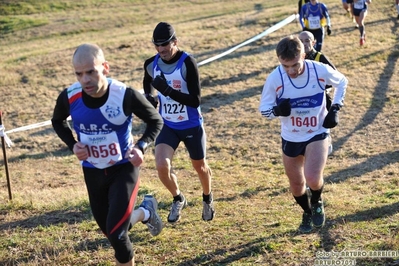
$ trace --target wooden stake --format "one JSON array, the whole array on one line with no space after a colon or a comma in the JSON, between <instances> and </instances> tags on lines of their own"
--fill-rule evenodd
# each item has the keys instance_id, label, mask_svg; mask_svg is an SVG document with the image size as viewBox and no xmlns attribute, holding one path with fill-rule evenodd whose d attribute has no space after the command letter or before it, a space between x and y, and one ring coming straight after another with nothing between
<instances>
[{"instance_id":1,"label":"wooden stake","mask_svg":"<svg viewBox=\"0 0 399 266\"><path fill-rule=\"evenodd\" d=\"M12 197L11 188L9 174L8 163L6 151L6 144L4 136L1 136L2 147L4 160L6 174L7 182L8 189L9 199L12 200ZM2 113L0 110L0 126L2 126Z\"/></svg>"}]
</instances>

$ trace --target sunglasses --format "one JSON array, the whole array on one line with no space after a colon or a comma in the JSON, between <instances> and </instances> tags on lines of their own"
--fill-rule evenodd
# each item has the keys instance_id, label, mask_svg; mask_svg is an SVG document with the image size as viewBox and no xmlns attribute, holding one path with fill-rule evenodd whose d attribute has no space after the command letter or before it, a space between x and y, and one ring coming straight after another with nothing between
<instances>
[{"instance_id":1,"label":"sunglasses","mask_svg":"<svg viewBox=\"0 0 399 266\"><path fill-rule=\"evenodd\" d=\"M174 33L168 38L170 39L168 39L162 43L158 43L154 42L154 39L152 40L153 44L157 47L161 46L164 47L168 46L173 39L174 39L175 35L175 33Z\"/></svg>"},{"instance_id":2,"label":"sunglasses","mask_svg":"<svg viewBox=\"0 0 399 266\"><path fill-rule=\"evenodd\" d=\"M166 42L159 44L155 44L155 43L153 44L157 47L161 47L159 46L165 47L169 45L170 43L170 41Z\"/></svg>"}]
</instances>

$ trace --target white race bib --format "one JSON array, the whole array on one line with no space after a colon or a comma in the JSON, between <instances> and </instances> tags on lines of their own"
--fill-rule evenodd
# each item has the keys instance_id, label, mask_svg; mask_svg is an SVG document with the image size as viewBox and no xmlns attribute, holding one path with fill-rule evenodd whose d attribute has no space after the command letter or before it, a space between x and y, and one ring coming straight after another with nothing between
<instances>
[{"instance_id":1,"label":"white race bib","mask_svg":"<svg viewBox=\"0 0 399 266\"><path fill-rule=\"evenodd\" d=\"M320 21L320 17L318 16L309 16L308 18L309 24L309 28L312 29L317 29L321 27Z\"/></svg>"},{"instance_id":2,"label":"white race bib","mask_svg":"<svg viewBox=\"0 0 399 266\"><path fill-rule=\"evenodd\" d=\"M311 133L318 130L319 129L318 124L318 110L314 108L309 110L304 111L301 115L301 111L295 111L297 114L297 116L290 116L290 122L286 124L286 128L290 131L294 133Z\"/></svg>"},{"instance_id":3,"label":"white race bib","mask_svg":"<svg viewBox=\"0 0 399 266\"><path fill-rule=\"evenodd\" d=\"M188 116L187 109L186 105L184 105L168 97L164 97L162 94L163 99L161 100L162 106L158 107L163 109L161 113L163 118L168 121L176 123L186 121L188 120Z\"/></svg>"},{"instance_id":4,"label":"white race bib","mask_svg":"<svg viewBox=\"0 0 399 266\"><path fill-rule=\"evenodd\" d=\"M103 169L111 166L123 159L121 152L120 146L116 132L113 132L106 134L88 135L80 132L80 140L83 144L87 145L89 156L86 161L92 164L95 168Z\"/></svg>"}]
</instances>

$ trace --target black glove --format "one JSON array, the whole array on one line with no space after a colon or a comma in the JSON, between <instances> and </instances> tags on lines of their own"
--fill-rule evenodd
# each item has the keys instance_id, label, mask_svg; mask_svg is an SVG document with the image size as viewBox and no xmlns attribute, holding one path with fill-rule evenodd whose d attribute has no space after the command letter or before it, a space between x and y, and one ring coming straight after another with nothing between
<instances>
[{"instance_id":1,"label":"black glove","mask_svg":"<svg viewBox=\"0 0 399 266\"><path fill-rule=\"evenodd\" d=\"M332 103L333 98L332 97L328 91L327 93L327 90L325 90L326 98L326 107L327 111L330 110ZM327 89L327 86L331 86L330 85L326 85L326 88Z\"/></svg>"},{"instance_id":2,"label":"black glove","mask_svg":"<svg viewBox=\"0 0 399 266\"><path fill-rule=\"evenodd\" d=\"M327 26L327 34L330 35L331 35L331 27L329 26Z\"/></svg>"},{"instance_id":3,"label":"black glove","mask_svg":"<svg viewBox=\"0 0 399 266\"><path fill-rule=\"evenodd\" d=\"M145 94L146 99L155 107L153 108L157 108L158 102L158 101L157 97L152 95L153 94Z\"/></svg>"},{"instance_id":4,"label":"black glove","mask_svg":"<svg viewBox=\"0 0 399 266\"><path fill-rule=\"evenodd\" d=\"M160 75L156 76L152 83L151 84L153 87L165 96L169 96L170 92L174 89L168 85L166 80L163 74L163 72L160 77Z\"/></svg>"},{"instance_id":5,"label":"black glove","mask_svg":"<svg viewBox=\"0 0 399 266\"><path fill-rule=\"evenodd\" d=\"M330 109L324 120L323 125L324 128L333 128L338 125L339 120L338 113L339 109L340 111L340 105L336 104L333 104Z\"/></svg>"},{"instance_id":6,"label":"black glove","mask_svg":"<svg viewBox=\"0 0 399 266\"><path fill-rule=\"evenodd\" d=\"M291 109L290 98L289 98L282 101L276 106L273 107L273 112L275 116L285 116L285 117L290 115L291 113Z\"/></svg>"}]
</instances>

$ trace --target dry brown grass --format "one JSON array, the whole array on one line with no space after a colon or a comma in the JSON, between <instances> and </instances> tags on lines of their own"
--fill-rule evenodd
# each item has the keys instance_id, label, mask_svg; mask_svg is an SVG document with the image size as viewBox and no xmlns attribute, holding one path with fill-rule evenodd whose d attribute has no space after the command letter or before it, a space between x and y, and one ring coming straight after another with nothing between
<instances>
[{"instance_id":1,"label":"dry brown grass","mask_svg":"<svg viewBox=\"0 0 399 266\"><path fill-rule=\"evenodd\" d=\"M332 131L335 151L325 170L325 193L327 220L325 228L306 235L297 234L301 212L289 192L280 156L279 122L264 120L257 111L260 95L265 78L278 64L274 50L279 38L300 32L299 24L293 23L221 59L200 67L203 90L203 109L208 137L208 159L214 173L213 182L217 213L214 221L205 224L201 219L201 193L199 183L187 159L187 152L181 147L177 152L175 162L182 190L190 202L177 226L167 225L161 235L152 239L144 226L137 225L131 233L138 265L313 265L317 251L370 250L399 250L398 227L398 182L398 91L399 26L392 0L373 1L366 21L367 45L361 49L358 44L358 32L341 7L341 1L326 0L332 17L333 35L326 38L323 51L350 80L345 107L341 113L339 126ZM15 16L20 19L47 20L48 24L4 34L0 38L0 110L4 112L3 122L7 130L50 119L56 98L62 89L75 81L70 62L75 47L84 42L94 42L103 47L111 67L111 76L140 89L143 73L143 60L156 53L150 41L153 28L160 21L170 21L176 28L181 48L193 54L199 62L224 51L258 34L296 11L296 1L164 1L80 1L79 8L74 1L58 1L68 4L64 10ZM9 202L3 161L0 159L0 265L113 265L113 251L91 217L81 171L77 161L69 152L50 127L9 134L15 146L7 151L14 199ZM151 151L143 168L140 195L153 192L159 201L161 218L166 219L172 199L156 176ZM399 257L381 259L357 259L357 265L397 265ZM135 121L136 134L140 134L140 123Z\"/></svg>"}]
</instances>

